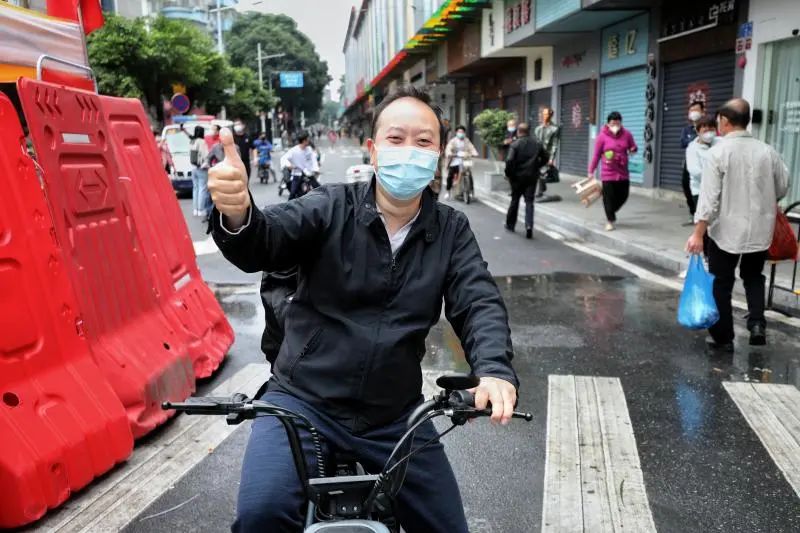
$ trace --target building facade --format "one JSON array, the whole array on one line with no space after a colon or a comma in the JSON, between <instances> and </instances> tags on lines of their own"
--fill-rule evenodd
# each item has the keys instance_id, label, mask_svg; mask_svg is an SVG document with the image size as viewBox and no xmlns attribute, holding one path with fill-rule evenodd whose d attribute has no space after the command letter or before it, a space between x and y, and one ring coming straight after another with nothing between
<instances>
[{"instance_id":1,"label":"building facade","mask_svg":"<svg viewBox=\"0 0 800 533\"><path fill-rule=\"evenodd\" d=\"M482 3L479 12L458 16L459 9L473 2L450 0L418 9L420 2L398 2L406 8L415 5L401 32L410 40L400 49L395 34L394 47L370 56L366 64L362 52L372 46L350 27L345 47L348 72L346 76L346 116L359 112L358 98L373 106L391 86L404 82L435 91L447 117L468 126L483 108L503 108L535 124L542 107L551 107L563 129L559 164L563 174L586 175L592 145L609 112L619 111L625 125L633 134L640 151L629 163L633 184L669 195L680 193L684 154L680 138L691 102L703 102L709 115L732 96L743 96L754 106L752 132L781 151L793 177L789 200L800 201L800 68L800 3L796 0L496 0ZM367 20L380 2L365 0L358 16ZM404 74L394 78L390 71L397 66ZM373 36L388 44L388 35ZM381 8L372 16L380 19Z\"/></svg>"}]
</instances>

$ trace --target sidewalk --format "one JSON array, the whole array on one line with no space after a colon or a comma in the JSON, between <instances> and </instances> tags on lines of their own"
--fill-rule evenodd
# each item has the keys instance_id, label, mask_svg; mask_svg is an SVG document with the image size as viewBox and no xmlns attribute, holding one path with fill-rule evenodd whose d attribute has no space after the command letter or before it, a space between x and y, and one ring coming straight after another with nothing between
<instances>
[{"instance_id":1,"label":"sidewalk","mask_svg":"<svg viewBox=\"0 0 800 533\"><path fill-rule=\"evenodd\" d=\"M547 195L559 195L563 200L559 202L537 203L535 209L535 226L551 226L569 238L592 243L615 255L626 256L658 267L676 275L687 268L689 257L683 250L692 228L684 225L690 218L685 202L653 197L639 193L633 185L629 199L618 215L618 220L615 231L608 232L604 230L605 220L601 199L587 208L582 205L570 185L581 177L561 174L561 183L548 185ZM495 162L475 159L475 185L477 198L506 209L510 201L507 182L496 176L489 180L487 173L495 173ZM800 297L776 290L774 302L800 311ZM778 284L786 286L791 285L792 265L786 262L779 265L777 275ZM765 273L768 282L770 267L768 263ZM520 205L520 220L523 220L524 210ZM737 283L737 292L741 289Z\"/></svg>"}]
</instances>

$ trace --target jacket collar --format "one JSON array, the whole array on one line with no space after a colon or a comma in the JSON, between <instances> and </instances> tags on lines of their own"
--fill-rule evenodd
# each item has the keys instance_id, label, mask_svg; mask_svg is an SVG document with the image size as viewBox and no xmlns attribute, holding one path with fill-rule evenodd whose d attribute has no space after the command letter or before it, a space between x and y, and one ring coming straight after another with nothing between
<instances>
[{"instance_id":1,"label":"jacket collar","mask_svg":"<svg viewBox=\"0 0 800 533\"><path fill-rule=\"evenodd\" d=\"M439 234L438 203L430 187L423 190L420 210L407 239L409 239L420 231L424 232L424 238L427 243L433 242ZM376 178L374 176L369 184L361 184L358 197L358 204L356 208L356 219L361 223L367 226L371 225L377 220L381 219L375 201Z\"/></svg>"},{"instance_id":2,"label":"jacket collar","mask_svg":"<svg viewBox=\"0 0 800 533\"><path fill-rule=\"evenodd\" d=\"M732 138L747 137L752 137L752 135L749 131L745 130L736 130L730 132L723 137L724 138L728 139Z\"/></svg>"}]
</instances>

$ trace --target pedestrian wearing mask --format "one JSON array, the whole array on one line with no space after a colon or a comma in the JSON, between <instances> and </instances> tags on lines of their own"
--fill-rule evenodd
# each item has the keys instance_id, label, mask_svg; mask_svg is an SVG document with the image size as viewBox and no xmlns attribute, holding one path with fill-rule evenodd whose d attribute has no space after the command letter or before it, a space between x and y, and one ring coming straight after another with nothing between
<instances>
[{"instance_id":1,"label":"pedestrian wearing mask","mask_svg":"<svg viewBox=\"0 0 800 533\"><path fill-rule=\"evenodd\" d=\"M602 183L603 203L607 220L606 231L614 231L616 221L616 214L626 202L628 198L630 187L628 162L629 164L629 155L639 151L631 133L622 126L622 117L619 112L615 111L608 114L607 123L601 130L596 140L592 159L588 171L589 178L593 177L599 163L602 158L601 179Z\"/></svg>"},{"instance_id":2,"label":"pedestrian wearing mask","mask_svg":"<svg viewBox=\"0 0 800 533\"><path fill-rule=\"evenodd\" d=\"M697 130L697 123L704 117L705 111L705 104L701 101L694 101L690 103L688 110L688 123L683 129L681 135L681 148L685 151L698 135ZM684 159L682 174L682 186L690 214L691 219L686 225L690 225L694 224L694 216L696 209L696 195L692 193L691 182L691 177L687 167L687 160Z\"/></svg>"},{"instance_id":3,"label":"pedestrian wearing mask","mask_svg":"<svg viewBox=\"0 0 800 533\"><path fill-rule=\"evenodd\" d=\"M560 143L560 128L552 119L554 114L552 108L548 107L544 107L541 111L540 116L540 123L535 130L535 136L545 151L547 159L547 165L550 169L554 168L557 155ZM541 176L538 182L538 188L535 197L539 198L543 197L547 189L546 176Z\"/></svg>"},{"instance_id":4,"label":"pedestrian wearing mask","mask_svg":"<svg viewBox=\"0 0 800 533\"><path fill-rule=\"evenodd\" d=\"M506 159L510 145L517 139L517 123L515 119L510 119L512 120L507 121L507 129L503 143L502 152L502 156L504 160Z\"/></svg>"},{"instance_id":5,"label":"pedestrian wearing mask","mask_svg":"<svg viewBox=\"0 0 800 533\"><path fill-rule=\"evenodd\" d=\"M777 202L787 194L789 177L788 170L779 153L770 146L754 138L747 130L750 120L750 105L745 99L737 98L727 102L718 112L718 130L724 138L708 151L703 172L693 234L689 238L686 248L689 253L698 254L703 253L704 237L708 232L707 249L710 273L714 275L713 291L720 318L709 330L710 336L709 346L713 350L729 353L733 351L734 332L731 299L737 264L745 289L748 311L747 327L750 331L750 345L762 345L766 344L765 295L765 278L763 274L767 251L773 239Z\"/></svg>"},{"instance_id":6,"label":"pedestrian wearing mask","mask_svg":"<svg viewBox=\"0 0 800 533\"><path fill-rule=\"evenodd\" d=\"M693 204L696 205L699 197L701 185L702 173L708 157L709 149L716 144L716 122L714 118L710 117L705 117L700 119L696 122L697 136L694 140L690 142L686 150L686 167L690 177L690 190Z\"/></svg>"},{"instance_id":7,"label":"pedestrian wearing mask","mask_svg":"<svg viewBox=\"0 0 800 533\"><path fill-rule=\"evenodd\" d=\"M466 136L466 127L459 125L456 130L456 135L447 143L445 151L445 158L449 162L446 183L446 194L445 199L449 199L452 186L455 178L459 175L463 162L465 158L476 157L479 155L473 144Z\"/></svg>"},{"instance_id":8,"label":"pedestrian wearing mask","mask_svg":"<svg viewBox=\"0 0 800 533\"><path fill-rule=\"evenodd\" d=\"M251 159L253 147L252 144L252 140L246 131L246 128L243 122L238 118L234 123L233 127L234 133L234 141L239 150L249 180L251 176Z\"/></svg>"}]
</instances>

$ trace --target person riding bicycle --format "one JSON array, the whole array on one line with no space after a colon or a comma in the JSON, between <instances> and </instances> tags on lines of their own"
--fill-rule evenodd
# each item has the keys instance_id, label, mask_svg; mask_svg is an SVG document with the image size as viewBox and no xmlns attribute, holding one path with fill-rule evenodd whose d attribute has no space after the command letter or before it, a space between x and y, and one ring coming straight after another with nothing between
<instances>
[{"instance_id":1,"label":"person riding bicycle","mask_svg":"<svg viewBox=\"0 0 800 533\"><path fill-rule=\"evenodd\" d=\"M267 138L266 132L262 132L259 137L253 143L253 147L256 151L258 160L258 176L261 183L268 183L270 174L272 175L274 182L278 182L275 172L271 166L271 162L273 146L271 142Z\"/></svg>"},{"instance_id":2,"label":"person riding bicycle","mask_svg":"<svg viewBox=\"0 0 800 533\"><path fill-rule=\"evenodd\" d=\"M375 109L368 146L377 175L369 182L327 184L298 199L257 210L229 133L224 134L227 159L211 171L209 186L215 204L213 237L224 257L246 272L278 271L297 266L297 289L286 311L284 337L262 400L307 415L322 436L325 461L333 451L351 453L369 471L380 472L406 427L408 416L422 400L422 361L429 331L439 321L442 309L461 340L469 366L480 379L474 395L477 409L491 404L493 422L506 424L511 420L519 382L511 364L513 352L506 308L464 214L436 201L429 186L442 151L443 127L440 111L422 91L407 87L387 96ZM270 417L255 419L244 459L234 531L296 531L301 529L304 495L293 463L287 436L280 421ZM418 427L414 439L415 446L432 441L410 460L404 484L397 497L397 516L406 532L467 532L467 524L456 479L431 421ZM311 469L316 464L309 435L301 433Z\"/></svg>"},{"instance_id":3,"label":"person riding bicycle","mask_svg":"<svg viewBox=\"0 0 800 533\"><path fill-rule=\"evenodd\" d=\"M292 178L289 199L298 198L304 177L310 181L312 188L320 187L316 177L319 172L319 166L317 154L311 146L310 139L308 132L302 131L297 136L297 144L286 152L281 158L281 167L290 170Z\"/></svg>"},{"instance_id":4,"label":"person riding bicycle","mask_svg":"<svg viewBox=\"0 0 800 533\"><path fill-rule=\"evenodd\" d=\"M457 127L455 136L448 142L445 151L445 155L448 161L448 171L446 187L446 199L450 199L450 193L454 180L457 181L463 162L465 158L476 157L479 155L473 144L466 136L466 128L461 125Z\"/></svg>"}]
</instances>

